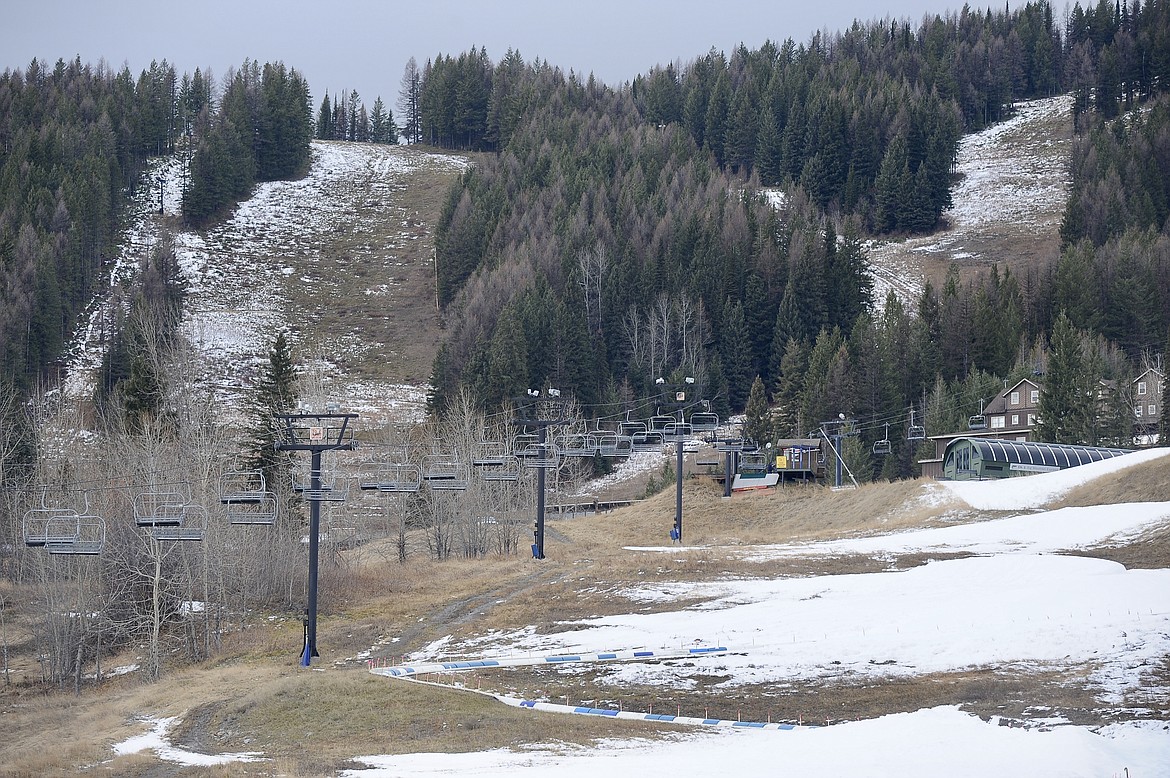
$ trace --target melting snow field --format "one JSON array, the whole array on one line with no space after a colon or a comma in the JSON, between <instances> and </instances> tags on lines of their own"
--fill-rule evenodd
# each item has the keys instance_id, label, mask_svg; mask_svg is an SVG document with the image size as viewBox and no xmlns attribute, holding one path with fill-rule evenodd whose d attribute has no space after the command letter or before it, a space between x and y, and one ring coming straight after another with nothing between
<instances>
[{"instance_id":1,"label":"melting snow field","mask_svg":"<svg viewBox=\"0 0 1170 778\"><path fill-rule=\"evenodd\" d=\"M1056 233L1067 196L1067 160L1071 151L1071 138L1051 129L1071 113L1071 98L1066 95L1017 104L1012 118L961 139L956 165L960 180L952 193L953 207L942 215L950 226L933 235L894 242L871 242L867 248L875 283L874 298L879 308L891 289L910 310L916 306L924 284L920 261L926 257L958 262L982 258L979 244L1007 228L1031 236Z\"/></svg>"},{"instance_id":2,"label":"melting snow field","mask_svg":"<svg viewBox=\"0 0 1170 778\"><path fill-rule=\"evenodd\" d=\"M269 349L274 332L292 329L310 312L291 310L287 287L294 284L318 294L328 294L316 268L325 248L340 231L363 232L362 220L354 210L356 201L403 187L402 176L423 166L461 171L468 162L462 157L427 153L406 147L313 142L311 171L304 179L261 183L251 198L239 204L231 218L205 232L182 232L178 237L178 256L189 288L183 331L201 350L207 368L202 378L213 385L222 399L234 406ZM361 381L342 375L335 365L324 365L336 381L332 390L347 409L359 412L371 426L391 418L405 422L421 421L427 388L376 381ZM395 246L368 245L364 251L387 261L393 260ZM335 345L336 354L371 348L371 344L354 342ZM386 296L390 288L385 285L367 290L367 294ZM417 234L403 234L399 240L417 240Z\"/></svg>"},{"instance_id":3,"label":"melting snow field","mask_svg":"<svg viewBox=\"0 0 1170 778\"><path fill-rule=\"evenodd\" d=\"M561 746L519 751L497 750L479 753L365 757L358 760L373 768L344 771L347 778L370 776L461 776L465 778L517 775L555 775L559 778L595 778L600 775L626 775L647 778L687 776L766 776L777 775L897 777L946 775L950 778L985 778L989 776L1136 777L1165 775L1170 756L1166 733L1159 728L1134 725L1111 730L1105 737L1078 727L1056 727L1046 731L1011 728L970 716L950 706L821 728L806 728L785 732L723 731L689 735L664 742L612 741L593 748Z\"/></svg>"},{"instance_id":4,"label":"melting snow field","mask_svg":"<svg viewBox=\"0 0 1170 778\"><path fill-rule=\"evenodd\" d=\"M220 754L214 755L202 754L170 745L166 738L168 730L177 722L177 718L147 719L152 726L149 732L124 740L114 746L114 753L119 756L154 750L162 760L186 766L211 766L237 762L249 762L260 761L263 757L254 753Z\"/></svg>"},{"instance_id":5,"label":"melting snow field","mask_svg":"<svg viewBox=\"0 0 1170 778\"><path fill-rule=\"evenodd\" d=\"M559 776L585 776L608 770L643 775L812 774L842 776L1170 776L1170 689L1157 686L1153 671L1170 656L1170 570L1130 570L1112 561L1055 552L1096 547L1170 525L1170 503L1144 503L1034 512L967 525L901 532L872 538L737 550L752 555L887 555L919 550L970 557L938 559L913 568L878 573L649 586L624 592L633 604L680 599L701 604L670 611L616 615L563 625L561 631L537 636L532 630L487 635L460 643L446 638L411 656L411 660L504 656L518 652L581 653L702 644L728 646L733 653L695 661L606 665L598 684L645 684L688 689L698 675L727 677L717 688L731 691L746 684L877 679L976 669L1025 673L1056 670L1081 672L1103 708L1144 700L1148 708L1128 711L1130 721L1093 729L1050 718L1026 722L982 719L951 706L796 731L683 730L666 742L612 741L590 749L555 745L519 751L361 758L370 768L347 771L348 776L540 774L555 768ZM1078 484L1170 453L1160 449L1065 471L994 482L944 485L974 507L989 505L1031 509ZM631 549L631 553L680 555L686 549Z\"/></svg>"}]
</instances>

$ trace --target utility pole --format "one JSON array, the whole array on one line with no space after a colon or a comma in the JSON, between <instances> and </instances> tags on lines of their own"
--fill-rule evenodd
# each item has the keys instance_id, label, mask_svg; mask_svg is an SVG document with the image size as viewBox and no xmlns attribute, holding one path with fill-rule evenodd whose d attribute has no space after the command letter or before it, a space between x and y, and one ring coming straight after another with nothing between
<instances>
[{"instance_id":1,"label":"utility pole","mask_svg":"<svg viewBox=\"0 0 1170 778\"><path fill-rule=\"evenodd\" d=\"M331 404L324 413L302 412L276 415L283 422L282 439L275 442L276 449L282 451L309 451L312 457L307 488L300 488L310 505L308 597L304 645L300 665L309 667L312 657L319 656L316 639L320 516L320 502L334 498L331 487L323 485L321 462L323 452L330 450L353 450L357 445L353 430L349 425L350 420L357 418L357 414L341 412Z\"/></svg>"}]
</instances>

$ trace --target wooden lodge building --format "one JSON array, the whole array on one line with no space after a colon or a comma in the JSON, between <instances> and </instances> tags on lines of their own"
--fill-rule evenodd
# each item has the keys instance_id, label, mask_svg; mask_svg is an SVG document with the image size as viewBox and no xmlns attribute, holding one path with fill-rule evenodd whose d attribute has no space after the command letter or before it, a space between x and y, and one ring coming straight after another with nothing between
<instances>
[{"instance_id":1,"label":"wooden lodge building","mask_svg":"<svg viewBox=\"0 0 1170 778\"><path fill-rule=\"evenodd\" d=\"M933 458L919 460L922 475L939 479L998 478L1069 467L1126 452L1130 449L1045 444L1035 440L1034 431L1037 422L1042 385L1034 380L1026 378L1006 387L977 415L970 418L969 430L931 436L935 449ZM1158 430L1165 381L1163 373L1155 368L1148 368L1134 379L1131 395L1134 401L1134 439L1149 443Z\"/></svg>"}]
</instances>

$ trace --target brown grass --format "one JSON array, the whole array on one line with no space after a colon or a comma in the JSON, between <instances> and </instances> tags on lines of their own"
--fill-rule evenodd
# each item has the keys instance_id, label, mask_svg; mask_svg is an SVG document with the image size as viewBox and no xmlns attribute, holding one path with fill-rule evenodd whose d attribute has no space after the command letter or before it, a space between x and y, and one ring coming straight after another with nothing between
<instances>
[{"instance_id":1,"label":"brown grass","mask_svg":"<svg viewBox=\"0 0 1170 778\"><path fill-rule=\"evenodd\" d=\"M333 771L354 755L432 751L460 752L505 747L551 739L583 744L616 733L606 722L555 717L548 721L532 712L503 706L483 695L408 682L397 682L363 673L296 672L253 687L243 698L210 702L191 712L175 740L188 746L211 751L259 750L270 756L296 761L302 771ZM619 734L644 736L656 732L654 727L635 724L617 729ZM318 744L307 758L304 745L309 741Z\"/></svg>"},{"instance_id":2,"label":"brown grass","mask_svg":"<svg viewBox=\"0 0 1170 778\"><path fill-rule=\"evenodd\" d=\"M1052 507L1074 507L1146 502L1170 502L1170 458L1161 458L1104 476L1067 493ZM1170 567L1170 526L1163 526L1136 542L1117 547L1108 546L1081 553L1087 556L1109 559L1120 563L1131 569L1158 569Z\"/></svg>"},{"instance_id":3,"label":"brown grass","mask_svg":"<svg viewBox=\"0 0 1170 778\"><path fill-rule=\"evenodd\" d=\"M1070 491L1054 504L1053 508L1101 505L1138 502L1170 501L1170 458L1163 457L1103 476Z\"/></svg>"},{"instance_id":4,"label":"brown grass","mask_svg":"<svg viewBox=\"0 0 1170 778\"><path fill-rule=\"evenodd\" d=\"M545 669L482 672L481 686L520 696L534 693L553 702L588 705L733 720L826 724L944 705L959 705L982 717L997 715L1024 720L1030 707L1058 708L1075 723L1091 724L1100 721L1099 703L1085 687L1085 678L1066 671L1032 671L1025 673L1003 670L981 669L898 678L860 678L842 677L820 683L776 683L735 686L732 690L715 686L726 679L718 676L692 676L698 682L695 688L684 690L624 684L619 688L604 680L605 670L561 674Z\"/></svg>"},{"instance_id":5,"label":"brown grass","mask_svg":"<svg viewBox=\"0 0 1170 778\"><path fill-rule=\"evenodd\" d=\"M392 186L372 173L336 194L345 199L352 214L351 226L324 234L320 257L308 260L295 251L280 260L296 269L284 285L291 307L311 323L305 344L311 358L317 348L352 377L421 385L428 381L442 331L435 290L434 229L448 190L459 174L454 170L426 164L395 178ZM416 147L393 150L401 155L417 155ZM299 281L302 276L312 279L307 285Z\"/></svg>"}]
</instances>

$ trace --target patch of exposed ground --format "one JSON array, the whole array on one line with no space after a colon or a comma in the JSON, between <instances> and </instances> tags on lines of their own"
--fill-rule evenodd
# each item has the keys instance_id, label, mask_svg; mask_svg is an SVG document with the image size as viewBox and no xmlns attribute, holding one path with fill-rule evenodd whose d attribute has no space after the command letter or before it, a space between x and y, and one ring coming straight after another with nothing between
<instances>
[{"instance_id":1,"label":"patch of exposed ground","mask_svg":"<svg viewBox=\"0 0 1170 778\"><path fill-rule=\"evenodd\" d=\"M479 671L475 677L446 676L445 681L509 696L572 704L734 720L822 724L874 717L944 705L956 705L985 719L995 716L1030 724L1057 719L1090 726L1102 724L1100 703L1085 686L1085 679L1074 672L1058 669L1029 671L1010 668L989 668L917 676L910 678L863 679L844 677L816 683L801 682L721 688L723 677L694 675L695 687L683 690L625 684L619 687L607 681L605 668L573 671L517 668L513 671Z\"/></svg>"},{"instance_id":2,"label":"patch of exposed ground","mask_svg":"<svg viewBox=\"0 0 1170 778\"><path fill-rule=\"evenodd\" d=\"M1067 196L1069 161L1072 143L1071 103L1067 95L1017 104L1014 117L963 139L959 148L952 208L943 213L943 227L931 235L869 243L869 258L875 278L875 300L880 304L889 290L896 292L905 305L915 306L925 280L930 280L937 290L951 265L956 263L964 274L974 273L996 263L1019 274L1029 267L1056 258L1059 248L1059 226Z\"/></svg>"},{"instance_id":3,"label":"patch of exposed ground","mask_svg":"<svg viewBox=\"0 0 1170 778\"><path fill-rule=\"evenodd\" d=\"M330 396L362 415L365 427L378 427L391 417L399 421L418 421L442 327L435 303L434 227L450 184L469 162L466 157L426 152L412 147L314 141L310 174L302 180L263 183L228 219L203 233L183 232L178 237L178 253L189 288L183 330L204 356L201 380L213 387L226 406L236 406L258 371L277 331L288 330L300 361L315 365Z\"/></svg>"}]
</instances>

